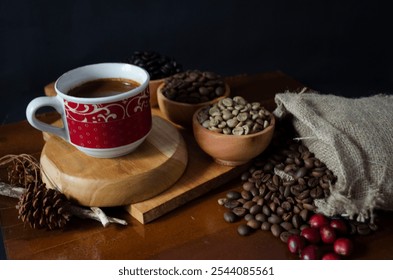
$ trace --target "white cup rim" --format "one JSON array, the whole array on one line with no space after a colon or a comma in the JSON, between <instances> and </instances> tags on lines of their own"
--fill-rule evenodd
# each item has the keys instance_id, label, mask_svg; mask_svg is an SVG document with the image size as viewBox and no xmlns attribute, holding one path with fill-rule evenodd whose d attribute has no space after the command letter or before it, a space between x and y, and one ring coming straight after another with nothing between
<instances>
[{"instance_id":1,"label":"white cup rim","mask_svg":"<svg viewBox=\"0 0 393 280\"><path fill-rule=\"evenodd\" d=\"M132 64L116 62L110 63L104 62L106 63L98 63L81 66L68 71L61 75L56 81L54 86L57 94L59 96L65 100L77 103L88 104L107 103L119 101L137 95L148 87L150 76L146 70L138 66ZM129 91L111 96L89 98L72 96L64 93L79 85L92 80L101 78L124 78L134 80L140 84L139 86ZM135 77L131 77L124 75L130 73L131 70ZM82 72L90 74L86 76L81 76ZM119 73L125 74L121 76ZM117 72L115 73L115 68Z\"/></svg>"}]
</instances>

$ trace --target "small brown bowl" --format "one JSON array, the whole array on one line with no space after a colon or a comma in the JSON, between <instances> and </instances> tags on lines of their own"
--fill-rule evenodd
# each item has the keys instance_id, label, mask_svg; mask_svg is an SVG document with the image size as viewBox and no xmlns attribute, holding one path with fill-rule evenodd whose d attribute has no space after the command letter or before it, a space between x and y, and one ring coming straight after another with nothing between
<instances>
[{"instance_id":1,"label":"small brown bowl","mask_svg":"<svg viewBox=\"0 0 393 280\"><path fill-rule=\"evenodd\" d=\"M202 108L193 113L193 131L196 141L202 150L212 157L218 164L230 166L238 166L246 163L260 154L268 147L272 139L275 127L275 118L271 113L271 118L270 125L260 132L246 135L227 135L207 129L200 124L197 117L199 112Z\"/></svg>"},{"instance_id":2,"label":"small brown bowl","mask_svg":"<svg viewBox=\"0 0 393 280\"><path fill-rule=\"evenodd\" d=\"M157 99L160 111L164 114L165 117L174 123L184 127L192 127L192 119L195 112L199 109L210 105L216 103L220 100L230 96L230 88L228 84L225 84L225 91L223 95L212 100L206 102L195 104L191 104L174 101L169 99L162 94L162 88L166 85L163 83L157 88Z\"/></svg>"},{"instance_id":3,"label":"small brown bowl","mask_svg":"<svg viewBox=\"0 0 393 280\"><path fill-rule=\"evenodd\" d=\"M163 83L165 79L163 78L164 79L150 80L149 84L150 98L150 103L151 107L156 107L158 106L157 95L157 90L159 86Z\"/></svg>"}]
</instances>

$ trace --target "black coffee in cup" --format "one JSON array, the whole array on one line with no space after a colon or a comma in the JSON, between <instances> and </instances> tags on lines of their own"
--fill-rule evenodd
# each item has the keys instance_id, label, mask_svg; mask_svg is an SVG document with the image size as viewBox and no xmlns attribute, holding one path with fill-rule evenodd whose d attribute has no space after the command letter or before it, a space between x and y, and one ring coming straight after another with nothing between
<instances>
[{"instance_id":1,"label":"black coffee in cup","mask_svg":"<svg viewBox=\"0 0 393 280\"><path fill-rule=\"evenodd\" d=\"M141 85L135 81L129 79L117 78L104 78L102 79L98 79L89 81L75 87L68 91L67 95L83 98L92 98L112 96L115 95L130 91Z\"/></svg>"}]
</instances>

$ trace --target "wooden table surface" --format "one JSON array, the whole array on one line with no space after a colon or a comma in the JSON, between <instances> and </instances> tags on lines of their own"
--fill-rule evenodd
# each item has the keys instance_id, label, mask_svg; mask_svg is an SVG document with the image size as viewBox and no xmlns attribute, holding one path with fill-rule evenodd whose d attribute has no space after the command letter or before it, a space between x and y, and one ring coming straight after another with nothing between
<instances>
[{"instance_id":1,"label":"wooden table surface","mask_svg":"<svg viewBox=\"0 0 393 280\"><path fill-rule=\"evenodd\" d=\"M0 196L0 224L3 236L6 255L9 259L161 259L297 259L287 251L285 244L268 232L257 231L245 238L237 234L237 223L229 224L223 220L224 207L218 205L217 199L223 197L229 190L242 188L238 178L178 208L148 224L144 225L135 220L122 208L104 209L109 215L125 219L129 222L129 226L111 225L105 228L95 221L72 218L64 230L51 231L43 230L34 230L22 224L15 209L16 199ZM260 101L268 110L273 110L275 106L273 98L275 93L287 90L298 90L302 87L300 83L280 72L270 72L253 75L241 75L228 78L233 95L242 95L250 101ZM378 231L368 236L356 236L354 240L356 249L353 258L358 259L393 259L393 216L391 212L378 213ZM44 143L41 132L31 127L27 122L22 122L0 126L0 155L25 153L39 156ZM42 119L48 122L54 121L58 116L50 114L42 115Z\"/></svg>"}]
</instances>

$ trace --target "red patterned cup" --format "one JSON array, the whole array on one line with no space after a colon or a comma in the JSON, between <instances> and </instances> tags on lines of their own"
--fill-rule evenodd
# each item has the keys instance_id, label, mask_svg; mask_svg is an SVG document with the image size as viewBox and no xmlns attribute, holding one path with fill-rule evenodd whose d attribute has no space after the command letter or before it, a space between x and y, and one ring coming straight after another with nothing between
<instances>
[{"instance_id":1,"label":"red patterned cup","mask_svg":"<svg viewBox=\"0 0 393 280\"><path fill-rule=\"evenodd\" d=\"M136 149L146 138L152 127L152 120L149 99L149 74L143 69L133 65L122 63L101 63L79 67L64 74L55 82L56 97L39 97L31 101L26 110L27 119L32 126L40 130L52 133L64 139L86 154L94 157L109 158L121 156L129 153ZM119 78L132 80L140 84L136 89L110 96L88 98L71 96L67 94L72 88L90 81L105 78ZM39 108L50 106L54 108L61 114L64 127L60 128L39 121L36 117L36 113Z\"/></svg>"}]
</instances>

